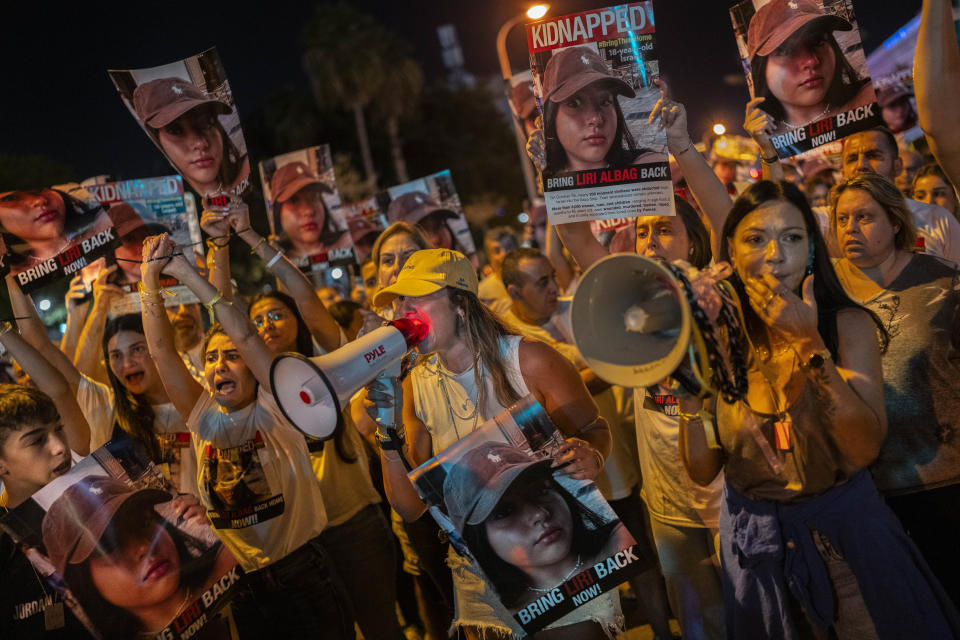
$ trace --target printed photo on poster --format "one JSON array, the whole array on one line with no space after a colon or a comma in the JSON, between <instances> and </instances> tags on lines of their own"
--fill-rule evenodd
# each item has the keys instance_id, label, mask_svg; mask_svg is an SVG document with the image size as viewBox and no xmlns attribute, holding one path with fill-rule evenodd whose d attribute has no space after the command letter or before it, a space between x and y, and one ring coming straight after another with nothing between
<instances>
[{"instance_id":1,"label":"printed photo on poster","mask_svg":"<svg viewBox=\"0 0 960 640\"><path fill-rule=\"evenodd\" d=\"M212 506L206 513L217 529L238 529L266 521L284 512L284 495L272 491L260 457L265 445L258 431L255 438L236 447L222 448L207 446L200 461L200 490L205 498L205 503Z\"/></svg>"},{"instance_id":2,"label":"printed photo on poster","mask_svg":"<svg viewBox=\"0 0 960 640\"><path fill-rule=\"evenodd\" d=\"M379 234L387 227L386 216L379 208L376 198L370 198L359 202L342 206L352 239L357 263L361 265L369 259L373 246Z\"/></svg>"},{"instance_id":3,"label":"printed photo on poster","mask_svg":"<svg viewBox=\"0 0 960 640\"><path fill-rule=\"evenodd\" d=\"M0 259L3 271L13 273L24 292L30 293L52 283L73 278L84 267L112 251L117 239L112 217L104 206L78 183L30 189L22 189L0 192Z\"/></svg>"},{"instance_id":4,"label":"printed photo on poster","mask_svg":"<svg viewBox=\"0 0 960 640\"><path fill-rule=\"evenodd\" d=\"M641 568L634 550L635 541L592 482L571 479L555 464L554 455L565 440L539 403L530 394L410 473L410 477L437 522L503 606L503 616L510 616L527 633L533 633L588 602L612 590Z\"/></svg>"},{"instance_id":5,"label":"printed photo on poster","mask_svg":"<svg viewBox=\"0 0 960 640\"><path fill-rule=\"evenodd\" d=\"M112 301L111 312L115 314L140 312L140 303L137 285L141 278L142 244L147 237L167 233L192 256L193 248L202 246L201 232L192 193L185 192L181 175L87 185L87 191L105 207L115 226L117 243L104 262L94 263L83 269L84 283L91 283L102 268L116 263L117 269L110 277L110 282L121 287L126 294ZM169 306L198 303L196 297L184 286L177 284L174 279L166 278L160 283L167 292L163 301Z\"/></svg>"},{"instance_id":6,"label":"printed photo on poster","mask_svg":"<svg viewBox=\"0 0 960 640\"><path fill-rule=\"evenodd\" d=\"M556 223L646 215L674 215L673 200L665 133L657 124L650 124L648 117L660 96L654 80L659 74L652 1L647 1L552 18L526 25L534 90L543 118L542 141L544 194L551 223Z\"/></svg>"},{"instance_id":7,"label":"printed photo on poster","mask_svg":"<svg viewBox=\"0 0 960 640\"><path fill-rule=\"evenodd\" d=\"M250 164L236 106L224 68L216 48L210 48L200 54L168 64L144 69L107 71L127 108L176 170L200 196L221 192L243 194L249 185Z\"/></svg>"},{"instance_id":8,"label":"printed photo on poster","mask_svg":"<svg viewBox=\"0 0 960 640\"><path fill-rule=\"evenodd\" d=\"M228 600L241 574L235 560L203 518L181 518L182 499L133 440L123 437L110 441L1 518L0 523L34 565L38 579L44 579L48 588L63 596L65 602L96 638L127 640L153 636L175 640L194 637ZM133 550L148 549L142 554Z\"/></svg>"},{"instance_id":9,"label":"printed photo on poster","mask_svg":"<svg viewBox=\"0 0 960 640\"><path fill-rule=\"evenodd\" d=\"M861 130L884 124L869 73L851 0L746 0L729 9L736 40L752 97L766 98L759 107L773 118L776 124L771 140L780 158L786 158L834 141Z\"/></svg>"},{"instance_id":10,"label":"printed photo on poster","mask_svg":"<svg viewBox=\"0 0 960 640\"><path fill-rule=\"evenodd\" d=\"M404 222L419 226L425 233L435 248L453 249L469 256L477 251L463 212L462 206L449 169L410 182L392 187L378 194L377 201L381 210L386 211L387 223Z\"/></svg>"},{"instance_id":11,"label":"printed photo on poster","mask_svg":"<svg viewBox=\"0 0 960 640\"><path fill-rule=\"evenodd\" d=\"M283 154L261 162L259 166L265 202L271 231L278 239L287 257L304 270L313 271L323 270L330 266L353 264L355 260L351 234L347 224L336 185L329 145L320 145Z\"/></svg>"}]
</instances>

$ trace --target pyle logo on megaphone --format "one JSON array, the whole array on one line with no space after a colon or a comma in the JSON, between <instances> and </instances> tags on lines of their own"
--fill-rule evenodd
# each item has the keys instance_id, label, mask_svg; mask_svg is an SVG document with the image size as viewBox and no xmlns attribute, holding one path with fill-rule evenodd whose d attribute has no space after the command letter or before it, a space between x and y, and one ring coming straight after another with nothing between
<instances>
[{"instance_id":1,"label":"pyle logo on megaphone","mask_svg":"<svg viewBox=\"0 0 960 640\"><path fill-rule=\"evenodd\" d=\"M322 439L331 437L342 419L341 414L343 407L356 392L384 372L399 376L402 358L426 337L428 326L418 319L403 318L389 323L326 355L310 358L294 353L281 354L273 361L270 372L273 394L284 416L298 429L309 436Z\"/></svg>"}]
</instances>

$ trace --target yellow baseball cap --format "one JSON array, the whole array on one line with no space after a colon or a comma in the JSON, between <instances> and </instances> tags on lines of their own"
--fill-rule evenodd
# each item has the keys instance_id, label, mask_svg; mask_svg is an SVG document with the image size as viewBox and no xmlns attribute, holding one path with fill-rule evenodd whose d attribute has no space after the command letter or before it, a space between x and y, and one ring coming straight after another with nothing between
<instances>
[{"instance_id":1,"label":"yellow baseball cap","mask_svg":"<svg viewBox=\"0 0 960 640\"><path fill-rule=\"evenodd\" d=\"M447 249L426 249L415 252L408 258L395 283L379 291L374 298L374 306L383 307L388 305L398 296L421 296L431 294L445 287L452 287L471 292L476 296L478 289L478 281L476 273L470 261L460 252Z\"/></svg>"}]
</instances>

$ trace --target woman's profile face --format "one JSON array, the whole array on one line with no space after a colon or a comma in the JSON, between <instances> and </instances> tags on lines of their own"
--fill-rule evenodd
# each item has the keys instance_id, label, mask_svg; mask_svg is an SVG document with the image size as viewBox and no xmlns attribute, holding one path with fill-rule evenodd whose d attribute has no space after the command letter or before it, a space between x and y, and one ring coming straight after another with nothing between
<instances>
[{"instance_id":1,"label":"woman's profile face","mask_svg":"<svg viewBox=\"0 0 960 640\"><path fill-rule=\"evenodd\" d=\"M257 381L229 337L224 334L216 334L209 340L204 356L204 376L208 387L213 393L215 401L229 411L241 409L255 400L257 391Z\"/></svg>"},{"instance_id":2,"label":"woman's profile face","mask_svg":"<svg viewBox=\"0 0 960 640\"><path fill-rule=\"evenodd\" d=\"M65 204L61 195L52 189L26 191L13 191L0 195L0 226L6 231L19 237L29 243L33 241L41 242L64 238L65 216Z\"/></svg>"},{"instance_id":3,"label":"woman's profile face","mask_svg":"<svg viewBox=\"0 0 960 640\"><path fill-rule=\"evenodd\" d=\"M260 336L273 353L296 351L298 325L293 311L282 302L274 298L266 297L256 301L249 309L249 316Z\"/></svg>"},{"instance_id":4,"label":"woman's profile face","mask_svg":"<svg viewBox=\"0 0 960 640\"><path fill-rule=\"evenodd\" d=\"M213 109L208 106L202 106L190 110L169 124L157 130L160 145L173 164L189 183L204 195L216 190L219 185L219 175L224 149L224 143L217 125L217 116Z\"/></svg>"},{"instance_id":5,"label":"woman's profile face","mask_svg":"<svg viewBox=\"0 0 960 640\"><path fill-rule=\"evenodd\" d=\"M504 561L527 573L540 575L556 566L560 575L556 577L558 581L567 569L565 562L572 554L573 517L567 504L547 478L539 478L533 481L515 482L483 523L491 549Z\"/></svg>"},{"instance_id":6,"label":"woman's profile face","mask_svg":"<svg viewBox=\"0 0 960 640\"><path fill-rule=\"evenodd\" d=\"M617 128L616 95L599 81L585 87L558 105L556 120L556 128L558 140L566 153L568 170L580 170L602 168L607 166L607 155L613 143Z\"/></svg>"},{"instance_id":7,"label":"woman's profile face","mask_svg":"<svg viewBox=\"0 0 960 640\"><path fill-rule=\"evenodd\" d=\"M670 262L690 259L690 240L680 216L644 216L636 219L636 251L638 255L653 259L658 259Z\"/></svg>"},{"instance_id":8,"label":"woman's profile face","mask_svg":"<svg viewBox=\"0 0 960 640\"><path fill-rule=\"evenodd\" d=\"M792 291L796 291L802 282L810 256L810 240L801 211L790 202L777 200L764 203L743 218L736 227L732 236L727 240L732 263L741 279L745 282L751 278L758 278L768 272Z\"/></svg>"},{"instance_id":9,"label":"woman's profile face","mask_svg":"<svg viewBox=\"0 0 960 640\"><path fill-rule=\"evenodd\" d=\"M767 85L772 94L781 102L789 116L790 107L808 108L824 104L836 70L837 62L829 33L814 22L795 32L772 53L768 56L765 77ZM837 107L842 105L831 105Z\"/></svg>"},{"instance_id":10,"label":"woman's profile face","mask_svg":"<svg viewBox=\"0 0 960 640\"><path fill-rule=\"evenodd\" d=\"M320 240L325 223L326 211L322 196L323 190L321 186L316 184L303 187L281 205L280 220L281 226L286 235L297 249L303 251L312 249L317 251L320 247Z\"/></svg>"},{"instance_id":11,"label":"woman's profile face","mask_svg":"<svg viewBox=\"0 0 960 640\"><path fill-rule=\"evenodd\" d=\"M140 508L121 511L111 524L117 538L117 546L107 553L91 556L89 566L92 581L102 597L112 604L136 614L137 610L163 604L172 598L178 597L180 582L180 560L174 541L156 513L151 508L149 514ZM123 511L131 512L125 515Z\"/></svg>"},{"instance_id":12,"label":"woman's profile face","mask_svg":"<svg viewBox=\"0 0 960 640\"><path fill-rule=\"evenodd\" d=\"M161 388L162 383L154 362L150 355L145 336L134 331L119 331L109 339L107 349L108 363L112 372L126 389L131 393L142 394Z\"/></svg>"},{"instance_id":13,"label":"woman's profile face","mask_svg":"<svg viewBox=\"0 0 960 640\"><path fill-rule=\"evenodd\" d=\"M378 270L377 274L378 286L382 288L394 283L400 271L409 257L415 252L421 249L409 233L399 232L388 237L382 244L380 248Z\"/></svg>"}]
</instances>

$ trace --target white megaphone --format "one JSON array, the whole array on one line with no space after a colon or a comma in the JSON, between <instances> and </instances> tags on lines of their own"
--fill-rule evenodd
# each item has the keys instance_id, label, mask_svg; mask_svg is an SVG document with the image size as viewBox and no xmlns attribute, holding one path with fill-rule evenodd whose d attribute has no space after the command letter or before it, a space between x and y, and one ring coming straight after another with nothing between
<instances>
[{"instance_id":1,"label":"white megaphone","mask_svg":"<svg viewBox=\"0 0 960 640\"><path fill-rule=\"evenodd\" d=\"M587 363L599 377L614 384L627 387L650 386L674 374L688 354L692 323L691 313L681 286L667 268L658 262L630 254L615 254L598 261L583 274L572 303L571 320L575 343Z\"/></svg>"},{"instance_id":2,"label":"white megaphone","mask_svg":"<svg viewBox=\"0 0 960 640\"><path fill-rule=\"evenodd\" d=\"M271 364L270 377L272 392L283 414L295 427L308 436L320 439L331 438L342 418L341 414L344 404L361 388L392 367L399 376L402 358L426 337L428 326L423 321L412 318L402 318L391 322L326 355L311 358L295 353L286 353L277 356Z\"/></svg>"}]
</instances>

